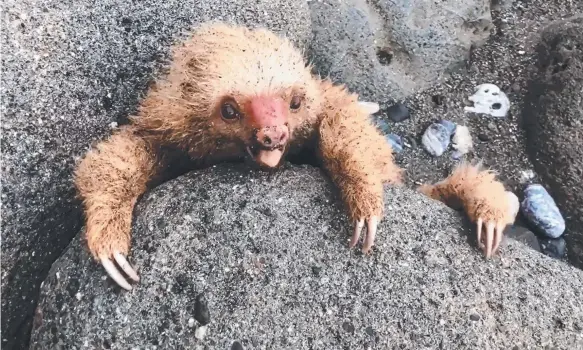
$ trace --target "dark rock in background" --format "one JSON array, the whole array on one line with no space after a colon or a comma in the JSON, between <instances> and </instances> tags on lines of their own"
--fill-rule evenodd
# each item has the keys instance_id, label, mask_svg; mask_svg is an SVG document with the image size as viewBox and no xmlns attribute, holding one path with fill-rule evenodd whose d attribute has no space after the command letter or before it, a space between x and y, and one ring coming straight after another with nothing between
<instances>
[{"instance_id":1,"label":"dark rock in background","mask_svg":"<svg viewBox=\"0 0 583 350\"><path fill-rule=\"evenodd\" d=\"M273 175L248 170L245 166L229 165L193 172L159 186L141 199L137 205L131 261L139 271L142 281L129 293L106 280L104 270L89 257L76 237L64 255L56 261L43 285L31 341L32 349L66 348L119 349L143 348L180 349L272 348L276 349L459 348L535 348L543 344L562 349L582 348L580 333L583 323L583 271L543 255L511 239L503 241L500 256L486 260L476 246L474 226L467 223L459 213L410 189L386 189L386 219L380 222L377 243L372 256L363 256L359 249L349 250L347 246L352 230L332 184L318 168L289 166ZM194 321L197 296L204 292L211 318L205 339L197 340L194 335L200 324Z\"/></svg>"},{"instance_id":2,"label":"dark rock in background","mask_svg":"<svg viewBox=\"0 0 583 350\"><path fill-rule=\"evenodd\" d=\"M527 149L537 172L545 183L566 221L565 239L567 244L569 262L583 269L583 106L583 15L552 23L542 31L540 41L536 49L537 60L535 70L528 84L523 117L527 133Z\"/></svg>"},{"instance_id":3,"label":"dark rock in background","mask_svg":"<svg viewBox=\"0 0 583 350\"><path fill-rule=\"evenodd\" d=\"M2 349L25 348L40 283L45 277L52 263L81 227L82 218L72 190L71 173L76 156L80 156L91 143L109 133L111 122L122 122L131 111L166 56L170 43L195 24L211 19L218 19L264 25L303 44L311 31L307 5L302 2L282 0L249 2L245 1L122 1L106 0L102 1L3 1L2 6L4 29L2 33L2 219Z\"/></svg>"},{"instance_id":4,"label":"dark rock in background","mask_svg":"<svg viewBox=\"0 0 583 350\"><path fill-rule=\"evenodd\" d=\"M450 72L462 67L469 56L471 46L482 46L489 37L492 24L489 0L450 0L437 2L421 0L375 0L371 2L360 0L339 1L323 0L309 2L313 23L314 37L310 44L311 57L320 74L344 83L361 95L362 99L376 101L386 108L398 101L439 82Z\"/></svg>"},{"instance_id":5,"label":"dark rock in background","mask_svg":"<svg viewBox=\"0 0 583 350\"><path fill-rule=\"evenodd\" d=\"M541 249L544 254L557 259L563 259L565 255L566 251L566 242L563 237L556 239L545 239L541 240Z\"/></svg>"},{"instance_id":6,"label":"dark rock in background","mask_svg":"<svg viewBox=\"0 0 583 350\"><path fill-rule=\"evenodd\" d=\"M511 225L506 228L504 232L504 237L511 238L518 241L523 243L535 250L540 252L541 250L539 240L535 234L527 228L522 226L516 225Z\"/></svg>"}]
</instances>

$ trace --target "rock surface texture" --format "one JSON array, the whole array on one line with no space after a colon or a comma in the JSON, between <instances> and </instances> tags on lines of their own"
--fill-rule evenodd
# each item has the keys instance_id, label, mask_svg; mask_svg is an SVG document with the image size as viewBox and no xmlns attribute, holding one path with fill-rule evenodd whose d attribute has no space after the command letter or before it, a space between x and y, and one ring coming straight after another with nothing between
<instances>
[{"instance_id":1,"label":"rock surface texture","mask_svg":"<svg viewBox=\"0 0 583 350\"><path fill-rule=\"evenodd\" d=\"M71 172L75 159L95 140L110 132L110 123L123 122L165 57L171 41L180 37L181 32L202 21L218 19L264 25L278 32L286 34L300 44L305 42L310 32L310 17L306 3L294 1L176 1L74 1L8 1L2 3L4 29L2 33L2 210L2 349L25 346L39 286L53 262L81 227L81 216L72 191Z\"/></svg>"},{"instance_id":2,"label":"rock surface texture","mask_svg":"<svg viewBox=\"0 0 583 350\"><path fill-rule=\"evenodd\" d=\"M583 272L539 253L511 239L502 244L501 257L486 261L475 245L472 225L466 225L460 214L409 189L386 189L387 217L381 224L373 256L363 256L358 249L351 251L346 247L352 230L330 182L317 168L292 166L270 175L234 165L192 172L164 184L145 195L136 208L132 260L141 275L141 282L131 292L123 292L104 278L104 270L90 259L77 238L55 264L43 285L31 341L31 349L131 349L231 349L328 349L397 348L401 349L456 348L504 349L553 347L567 349L583 348ZM201 341L195 338L201 306L196 304L205 299L210 319L205 337Z\"/></svg>"},{"instance_id":3,"label":"rock surface texture","mask_svg":"<svg viewBox=\"0 0 583 350\"><path fill-rule=\"evenodd\" d=\"M532 79L529 83L523 116L528 138L528 151L539 175L548 184L547 188L558 206L566 222L565 238L567 242L568 259L575 265L583 269L583 135L582 131L583 127L583 15L552 23L543 30L536 52L538 61Z\"/></svg>"},{"instance_id":4,"label":"rock surface texture","mask_svg":"<svg viewBox=\"0 0 583 350\"><path fill-rule=\"evenodd\" d=\"M314 33L310 48L315 63L321 74L343 82L366 98L384 104L384 108L389 108L394 101L401 100L440 81L450 72L460 68L469 57L470 47L483 45L489 36L492 25L489 0L448 0L444 1L406 0L375 0L370 2L362 0L335 1L334 0L309 1L312 16Z\"/></svg>"}]
</instances>

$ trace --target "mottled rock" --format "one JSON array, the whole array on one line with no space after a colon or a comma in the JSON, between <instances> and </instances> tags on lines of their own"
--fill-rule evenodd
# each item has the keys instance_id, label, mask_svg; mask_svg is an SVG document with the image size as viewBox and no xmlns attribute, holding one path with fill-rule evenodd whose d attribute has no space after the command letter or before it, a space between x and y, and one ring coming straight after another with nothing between
<instances>
[{"instance_id":1,"label":"mottled rock","mask_svg":"<svg viewBox=\"0 0 583 350\"><path fill-rule=\"evenodd\" d=\"M447 0L443 1L407 0L381 0L370 2L359 0L336 1L332 0L308 1L311 10L314 35L309 51L318 72L323 76L330 76L333 80L343 82L366 99L390 105L406 98L416 92L432 86L446 78L450 72L459 70L469 56L470 47L483 45L489 37L492 24L489 0Z\"/></svg>"},{"instance_id":2,"label":"mottled rock","mask_svg":"<svg viewBox=\"0 0 583 350\"><path fill-rule=\"evenodd\" d=\"M553 22L543 30L536 51L537 62L526 88L525 105L522 115L526 131L527 141L527 151L536 171L551 193L566 220L566 230L564 236L567 243L568 259L575 265L583 269L583 185L583 126L583 101L582 97L583 83L583 14L567 19Z\"/></svg>"},{"instance_id":3,"label":"mottled rock","mask_svg":"<svg viewBox=\"0 0 583 350\"><path fill-rule=\"evenodd\" d=\"M445 151L448 147L450 142L450 134L448 129L444 125L437 123L433 123L427 128L422 137L422 144L424 148L427 152L433 156L441 156Z\"/></svg>"},{"instance_id":4,"label":"mottled rock","mask_svg":"<svg viewBox=\"0 0 583 350\"><path fill-rule=\"evenodd\" d=\"M583 272L558 260L550 259L512 239L504 240L499 257L487 260L475 245L474 225L469 224L463 215L406 187L385 189L387 219L381 221L373 256L364 256L359 249L349 250L347 244L353 230L337 191L322 171L308 166L283 168L275 175L249 170L242 165L225 165L186 174L147 193L137 204L131 260L141 274L141 282L129 293L104 279L105 272L83 250L79 236L74 239L69 249L56 261L43 285L32 338L32 349L76 348L143 349L230 349L236 340L247 348L302 349L360 349L365 342L374 341L378 348L427 349L456 347L510 349L518 344L525 348L538 348L541 343L564 349L583 348L578 328L583 312ZM195 330L187 324L194 315L195 297L204 291L212 317L203 341L195 338ZM315 264L324 267L316 277L311 270ZM267 207L278 215L264 215ZM479 315L479 321L472 321L469 315Z\"/></svg>"},{"instance_id":5,"label":"mottled rock","mask_svg":"<svg viewBox=\"0 0 583 350\"><path fill-rule=\"evenodd\" d=\"M560 259L564 258L566 251L566 243L563 237L555 239L541 239L540 242L542 252L546 255L556 259Z\"/></svg>"},{"instance_id":6,"label":"mottled rock","mask_svg":"<svg viewBox=\"0 0 583 350\"><path fill-rule=\"evenodd\" d=\"M455 133L457 125L455 123L448 120L439 120L438 123L446 127L446 128L450 134L451 135L453 135Z\"/></svg>"},{"instance_id":7,"label":"mottled rock","mask_svg":"<svg viewBox=\"0 0 583 350\"><path fill-rule=\"evenodd\" d=\"M544 187L538 184L529 184L524 191L524 198L521 204L521 211L524 216L537 231L539 233L549 238L557 238L562 235L565 229L565 222L560 212L553 199L549 194Z\"/></svg>"},{"instance_id":8,"label":"mottled rock","mask_svg":"<svg viewBox=\"0 0 583 350\"><path fill-rule=\"evenodd\" d=\"M401 103L397 103L387 108L385 112L388 118L395 122L400 122L405 120L409 118L410 117L410 113L408 109L405 105Z\"/></svg>"},{"instance_id":9,"label":"mottled rock","mask_svg":"<svg viewBox=\"0 0 583 350\"><path fill-rule=\"evenodd\" d=\"M7 0L2 2L3 23L2 38L2 108L2 252L1 256L2 304L2 349L9 349L16 345L26 347L39 286L54 261L81 227L82 217L71 184L72 168L76 158L82 154L91 143L109 133L112 124L122 124L133 109L155 73L159 71L172 41L182 37L182 32L203 21L214 19L264 25L291 38L299 44L303 44L311 33L307 3L287 0L231 1L155 1L151 0L133 1L42 1L38 0L22 1Z\"/></svg>"}]
</instances>

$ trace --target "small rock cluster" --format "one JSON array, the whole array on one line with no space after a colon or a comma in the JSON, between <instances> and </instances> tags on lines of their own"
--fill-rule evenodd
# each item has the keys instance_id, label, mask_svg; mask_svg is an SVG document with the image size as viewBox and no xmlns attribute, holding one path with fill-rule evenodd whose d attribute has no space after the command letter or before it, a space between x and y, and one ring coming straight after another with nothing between
<instances>
[{"instance_id":1,"label":"small rock cluster","mask_svg":"<svg viewBox=\"0 0 583 350\"><path fill-rule=\"evenodd\" d=\"M566 249L566 244L562 236L565 230L565 221L553 199L541 184L530 184L524 189L523 200L519 205L517 196L510 192L516 202L516 214L520 208L520 211L527 222L533 229L534 233L525 228L514 238L535 237L535 233L539 236L538 243L534 244L532 238L529 238L527 244L549 256L560 259L564 256ZM437 157L442 156L451 144L453 149L452 159L458 160L473 149L472 138L469 128L455 123L449 120L442 119L429 125L423 134L421 140L422 147L432 156ZM510 107L510 102L504 92L494 84L482 84L476 87L476 92L468 99L475 103L475 107L465 107L465 111L480 114L485 114L495 117L505 117ZM391 133L389 123L382 119L376 117L375 122L380 131L385 135L387 141L396 153L402 153L404 142L401 136ZM386 109L386 115L391 121L398 123L410 118L410 112L404 104L398 103ZM488 137L483 133L477 136L482 141L487 141ZM376 113L379 109L371 109L371 112Z\"/></svg>"}]
</instances>

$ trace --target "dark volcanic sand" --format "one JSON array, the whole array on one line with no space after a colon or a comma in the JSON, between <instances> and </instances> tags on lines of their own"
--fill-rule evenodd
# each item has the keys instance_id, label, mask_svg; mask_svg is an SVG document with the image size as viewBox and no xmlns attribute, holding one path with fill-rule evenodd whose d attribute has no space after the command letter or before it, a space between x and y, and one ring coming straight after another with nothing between
<instances>
[{"instance_id":1,"label":"dark volcanic sand","mask_svg":"<svg viewBox=\"0 0 583 350\"><path fill-rule=\"evenodd\" d=\"M415 187L422 182L434 182L444 178L457 162L451 158L453 151L451 147L441 157L433 158L421 147L421 136L429 124L440 119L446 119L469 127L472 134L474 150L465 156L467 160L482 160L484 164L496 170L504 183L522 199L521 177L523 172L534 169L526 153L525 134L521 126L521 110L527 76L526 72L531 68L534 62L533 48L538 39L538 30L551 21L566 18L583 11L583 1L576 0L538 1L517 1L512 4L501 4L493 6L492 14L495 25L490 38L486 45L473 50L466 68L454 74L442 84L403 101L411 111L411 118L399 123L389 122L392 132L403 137L414 136L418 145L413 149L405 147L402 153L398 155L397 160L407 171L407 186ZM506 118L500 118L464 112L463 107L471 104L466 98L473 94L475 86L485 83L493 83L502 89L511 101L511 108ZM482 133L488 135L489 141L481 142L477 136ZM442 96L441 105L437 105L432 97L437 95ZM537 176L529 182L538 182ZM380 112L379 117L387 120Z\"/></svg>"}]
</instances>

